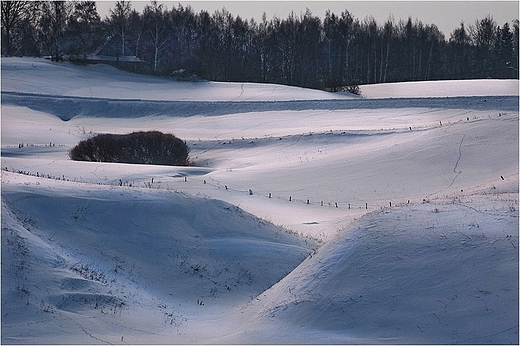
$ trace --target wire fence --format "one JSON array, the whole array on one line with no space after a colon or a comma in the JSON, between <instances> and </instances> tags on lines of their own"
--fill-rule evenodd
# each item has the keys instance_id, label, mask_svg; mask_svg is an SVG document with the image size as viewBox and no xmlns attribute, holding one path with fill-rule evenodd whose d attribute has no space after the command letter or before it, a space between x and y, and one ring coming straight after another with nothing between
<instances>
[{"instance_id":1,"label":"wire fence","mask_svg":"<svg viewBox=\"0 0 520 346\"><path fill-rule=\"evenodd\" d=\"M345 201L305 198L291 194L279 195L272 192L256 191L252 188L244 189L233 187L212 178L204 179L192 179L187 176L170 179L166 182L161 178L151 178L145 181L131 181L120 179L105 180L103 181L78 177L71 177L63 175L44 174L27 170L11 169L7 167L2 167L2 171L44 179L74 183L93 184L93 185L142 189L142 188L185 193L195 192L200 193L208 192L208 190L218 190L225 191L235 195L251 196L251 198L258 198L266 200L319 207L342 209L361 209L370 210L395 207L396 206L413 203L410 199L405 200L401 198L397 202L391 201L386 202L379 200L373 200L365 202L353 199L351 202ZM205 194L209 197L213 196L210 192Z\"/></svg>"}]
</instances>

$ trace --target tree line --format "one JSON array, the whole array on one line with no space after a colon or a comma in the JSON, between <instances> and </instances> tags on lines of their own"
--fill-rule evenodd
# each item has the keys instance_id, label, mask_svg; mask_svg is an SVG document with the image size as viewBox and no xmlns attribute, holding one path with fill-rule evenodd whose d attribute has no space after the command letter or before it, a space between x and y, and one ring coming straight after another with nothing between
<instances>
[{"instance_id":1,"label":"tree line","mask_svg":"<svg viewBox=\"0 0 520 346\"><path fill-rule=\"evenodd\" d=\"M128 57L134 56L146 62L147 72L162 75L195 75L200 78L217 81L264 82L333 90L345 86L388 82L488 78L518 78L519 20L498 25L490 15L469 25L462 23L446 38L435 24L425 24L416 19L396 20L391 17L381 25L372 16L360 20L346 10L339 15L327 11L323 19L308 11L299 15L292 13L285 19L275 18L267 20L265 12L260 22L245 20L223 9L211 14L204 10L197 13L189 6L177 5L170 9L154 1L147 5L141 13L137 12L128 1L117 1L106 18L99 17L95 1L1 1L2 51L3 56L50 56L54 60L70 59L84 62L101 47L111 50L122 68L133 69L135 64L129 64Z\"/></svg>"}]
</instances>

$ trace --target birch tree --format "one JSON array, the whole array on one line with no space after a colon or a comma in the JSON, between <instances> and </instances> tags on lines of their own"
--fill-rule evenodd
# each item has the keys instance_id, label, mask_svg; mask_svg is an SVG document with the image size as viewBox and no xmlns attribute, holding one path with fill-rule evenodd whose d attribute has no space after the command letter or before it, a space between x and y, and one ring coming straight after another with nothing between
<instances>
[{"instance_id":1,"label":"birch tree","mask_svg":"<svg viewBox=\"0 0 520 346\"><path fill-rule=\"evenodd\" d=\"M131 12L131 5L130 1L121 0L116 2L114 9L110 9L110 24L114 30L114 34L118 34L120 41L120 55L117 56L117 58L121 57L123 64L125 60L125 56L127 37L127 33L129 29L129 19Z\"/></svg>"},{"instance_id":2,"label":"birch tree","mask_svg":"<svg viewBox=\"0 0 520 346\"><path fill-rule=\"evenodd\" d=\"M162 4L158 5L156 1L152 1L151 5L147 5L144 10L143 15L145 30L149 39L153 62L152 67L154 73L157 73L161 53L167 48L168 41L167 34L166 15Z\"/></svg>"}]
</instances>

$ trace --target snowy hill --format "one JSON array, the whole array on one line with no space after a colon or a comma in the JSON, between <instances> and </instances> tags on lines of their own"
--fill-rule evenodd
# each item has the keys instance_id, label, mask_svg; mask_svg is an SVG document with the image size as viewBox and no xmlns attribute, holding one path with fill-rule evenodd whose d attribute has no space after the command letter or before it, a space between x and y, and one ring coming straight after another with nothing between
<instances>
[{"instance_id":1,"label":"snowy hill","mask_svg":"<svg viewBox=\"0 0 520 346\"><path fill-rule=\"evenodd\" d=\"M472 96L518 96L519 90L519 84L517 80L508 80L483 79L479 80L470 80L437 81L419 82L393 83L370 85L363 86L361 90L365 97L385 98L420 97L449 97Z\"/></svg>"},{"instance_id":2,"label":"snowy hill","mask_svg":"<svg viewBox=\"0 0 520 346\"><path fill-rule=\"evenodd\" d=\"M162 101L255 101L306 100L348 98L353 96L344 96L308 89L269 84L206 82L208 81L174 82L170 79L127 73L107 65L98 65L78 66L70 64L56 64L50 61L38 59L13 59L5 58L2 63L2 91L10 91L48 95L72 96L94 98L124 99L128 100L132 99ZM19 78L24 75L30 75L31 79Z\"/></svg>"},{"instance_id":3,"label":"snowy hill","mask_svg":"<svg viewBox=\"0 0 520 346\"><path fill-rule=\"evenodd\" d=\"M517 231L517 212L508 209L506 201L500 201L491 212L479 210L477 204L465 202L454 204L428 203L411 207L401 207L377 213L361 219L334 240L323 246L316 255L306 261L274 287L263 294L244 310L252 315L250 325L243 326L245 342L254 339L257 333L276 336L268 341L306 343L363 343L458 344L515 343L518 327L518 248L514 238Z\"/></svg>"},{"instance_id":4,"label":"snowy hill","mask_svg":"<svg viewBox=\"0 0 520 346\"><path fill-rule=\"evenodd\" d=\"M103 65L81 66L26 58L2 58L2 343L394 343L518 343L518 81L455 81L361 86L362 97L275 85L244 83L183 82L122 72ZM190 147L192 166L180 167L69 161L67 152L81 140L99 133L126 133L139 130L161 130L185 139Z\"/></svg>"},{"instance_id":5,"label":"snowy hill","mask_svg":"<svg viewBox=\"0 0 520 346\"><path fill-rule=\"evenodd\" d=\"M200 309L222 309L247 302L275 283L297 266L315 245L313 241L302 239L241 211L226 203L148 189L117 189L74 183L30 178L3 172L3 223L11 230L2 235L4 248L3 277L2 294L3 310L10 313L3 319L10 322L3 334L3 342L16 343L24 341L15 335L23 332L28 324L38 324L51 332L45 337L46 342L61 343L62 335L52 332L53 326L59 321L61 333L74 331L78 338L74 342L91 343L88 333L81 333L82 321L88 316L94 319L130 315L115 323L122 335L103 335L100 339L114 342L123 335L127 323L159 331L165 325L181 325ZM14 314L19 305L24 305L22 311ZM47 315L52 317L51 324L44 320Z\"/></svg>"}]
</instances>

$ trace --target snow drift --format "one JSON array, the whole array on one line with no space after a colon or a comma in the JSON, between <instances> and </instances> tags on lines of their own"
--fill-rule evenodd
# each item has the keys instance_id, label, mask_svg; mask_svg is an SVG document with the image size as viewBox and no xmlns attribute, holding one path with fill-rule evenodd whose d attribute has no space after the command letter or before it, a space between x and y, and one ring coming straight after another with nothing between
<instances>
[{"instance_id":1,"label":"snow drift","mask_svg":"<svg viewBox=\"0 0 520 346\"><path fill-rule=\"evenodd\" d=\"M401 84L396 92L396 85L362 86L363 97L272 85L230 83L182 82L121 72L106 66L82 66L23 58L2 58L2 343L300 343L508 343L518 344L518 81L468 81ZM70 161L67 153L76 143L100 133L125 133L148 130L172 133L188 142L194 166L178 167Z\"/></svg>"}]
</instances>

